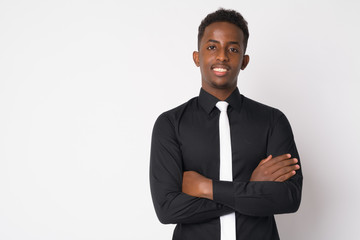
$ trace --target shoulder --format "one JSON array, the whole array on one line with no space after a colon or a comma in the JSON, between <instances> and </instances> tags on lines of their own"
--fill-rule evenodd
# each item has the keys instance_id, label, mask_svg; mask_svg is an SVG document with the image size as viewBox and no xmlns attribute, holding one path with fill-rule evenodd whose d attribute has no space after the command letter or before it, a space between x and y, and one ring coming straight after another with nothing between
<instances>
[{"instance_id":1,"label":"shoulder","mask_svg":"<svg viewBox=\"0 0 360 240\"><path fill-rule=\"evenodd\" d=\"M156 120L154 128L157 127L166 126L170 126L175 127L180 120L185 111L187 111L192 108L197 104L198 97L194 97L192 98L186 102L178 106L164 112L159 115Z\"/></svg>"},{"instance_id":2,"label":"shoulder","mask_svg":"<svg viewBox=\"0 0 360 240\"><path fill-rule=\"evenodd\" d=\"M269 119L273 121L275 121L285 115L284 114L284 113L278 109L274 107L264 104L244 96L243 97L243 107L247 114L249 114L265 119Z\"/></svg>"}]
</instances>

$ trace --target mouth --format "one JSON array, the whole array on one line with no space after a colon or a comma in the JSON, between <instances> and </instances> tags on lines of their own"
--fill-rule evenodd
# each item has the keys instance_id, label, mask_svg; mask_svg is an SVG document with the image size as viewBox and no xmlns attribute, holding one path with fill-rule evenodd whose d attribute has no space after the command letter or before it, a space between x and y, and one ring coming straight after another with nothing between
<instances>
[{"instance_id":1,"label":"mouth","mask_svg":"<svg viewBox=\"0 0 360 240\"><path fill-rule=\"evenodd\" d=\"M215 66L211 66L213 67L211 68L215 75L218 76L222 76L226 75L229 70L230 70L228 66L222 65L213 65Z\"/></svg>"}]
</instances>

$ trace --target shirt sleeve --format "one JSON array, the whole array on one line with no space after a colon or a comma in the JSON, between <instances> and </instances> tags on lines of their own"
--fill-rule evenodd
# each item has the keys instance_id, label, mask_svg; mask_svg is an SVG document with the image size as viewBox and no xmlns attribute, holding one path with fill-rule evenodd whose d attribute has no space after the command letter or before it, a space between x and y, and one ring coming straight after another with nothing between
<instances>
[{"instance_id":1,"label":"shirt sleeve","mask_svg":"<svg viewBox=\"0 0 360 240\"><path fill-rule=\"evenodd\" d=\"M163 113L157 119L153 128L150 159L150 174L149 174L152 199L156 213L161 223L167 224L170 223L193 223L204 222L234 211L233 209L222 204L203 198L193 197L182 192L182 179L183 175L182 158L181 150L175 133L175 129L169 118Z\"/></svg>"},{"instance_id":2,"label":"shirt sleeve","mask_svg":"<svg viewBox=\"0 0 360 240\"><path fill-rule=\"evenodd\" d=\"M301 199L302 183L303 178L301 168L300 168L293 177L284 182L263 181L253 182L234 182L213 180L213 197L214 201L223 204L232 208L239 213L252 216L267 216L276 214L296 212L299 207ZM290 153L292 157L299 160L298 164L301 166L291 127L285 115L277 110L278 119L269 133L267 148L267 155L271 154L275 157L283 154Z\"/></svg>"}]
</instances>

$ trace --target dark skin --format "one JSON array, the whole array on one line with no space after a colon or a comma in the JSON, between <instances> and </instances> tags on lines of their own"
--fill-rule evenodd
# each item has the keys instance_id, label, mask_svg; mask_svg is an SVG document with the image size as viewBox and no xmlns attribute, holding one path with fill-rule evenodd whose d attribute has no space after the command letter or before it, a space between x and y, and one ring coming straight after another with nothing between
<instances>
[{"instance_id":1,"label":"dark skin","mask_svg":"<svg viewBox=\"0 0 360 240\"><path fill-rule=\"evenodd\" d=\"M244 54L245 50L243 42L244 38L243 32L235 25L227 22L217 22L211 24L205 28L204 34L200 43L199 51L194 51L193 55L193 59L196 65L200 68L202 79L202 88L209 93L221 100L225 100L236 88L238 75L240 71L245 69L249 62L249 56ZM221 76L218 72L214 70L220 68L226 70Z\"/></svg>"},{"instance_id":2,"label":"dark skin","mask_svg":"<svg viewBox=\"0 0 360 240\"><path fill-rule=\"evenodd\" d=\"M202 80L202 88L209 93L221 100L225 100L235 89L237 85L237 81L240 70L244 70L249 62L249 56L245 55L244 36L240 28L233 24L226 22L215 22L206 27L200 43L199 51L193 51L193 59L196 65L200 68ZM260 161L259 165L256 167L251 176L250 181L271 181L284 182L294 175L300 166L296 164L298 160L294 158L289 154L285 154L273 158L271 154L266 158ZM192 196L206 198L213 200L213 191L212 180L194 171L185 171L183 174L182 191L187 194Z\"/></svg>"}]
</instances>

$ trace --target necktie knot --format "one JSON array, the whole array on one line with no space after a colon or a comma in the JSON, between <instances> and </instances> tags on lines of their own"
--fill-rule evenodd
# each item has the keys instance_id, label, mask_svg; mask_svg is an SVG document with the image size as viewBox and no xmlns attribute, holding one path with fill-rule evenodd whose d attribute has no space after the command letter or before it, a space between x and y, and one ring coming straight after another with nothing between
<instances>
[{"instance_id":1,"label":"necktie knot","mask_svg":"<svg viewBox=\"0 0 360 240\"><path fill-rule=\"evenodd\" d=\"M226 112L227 110L227 108L229 104L225 101L220 101L216 103L216 107L222 112Z\"/></svg>"}]
</instances>

